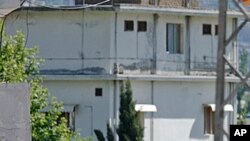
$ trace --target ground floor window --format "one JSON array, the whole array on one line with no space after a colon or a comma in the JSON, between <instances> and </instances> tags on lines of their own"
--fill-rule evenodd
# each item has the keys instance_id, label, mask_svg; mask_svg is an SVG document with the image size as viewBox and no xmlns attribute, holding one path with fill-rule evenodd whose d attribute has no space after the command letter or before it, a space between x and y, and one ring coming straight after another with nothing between
<instances>
[{"instance_id":1,"label":"ground floor window","mask_svg":"<svg viewBox=\"0 0 250 141\"><path fill-rule=\"evenodd\" d=\"M205 106L204 109L204 133L207 134L214 134L215 120L214 114L215 114L211 107L207 106Z\"/></svg>"},{"instance_id":2,"label":"ground floor window","mask_svg":"<svg viewBox=\"0 0 250 141\"><path fill-rule=\"evenodd\" d=\"M76 110L78 106L76 105L64 105L60 115L58 118L57 123L60 123L60 119L63 118L65 118L67 122L67 126L70 130L75 131L75 120ZM40 111L42 112L46 114L46 115L50 113L48 112L52 109L51 105L50 105L46 107L42 110Z\"/></svg>"},{"instance_id":3,"label":"ground floor window","mask_svg":"<svg viewBox=\"0 0 250 141\"><path fill-rule=\"evenodd\" d=\"M59 115L59 119L63 117L65 118L67 122L67 126L70 130L75 131L75 113L73 112L62 112L60 116Z\"/></svg>"}]
</instances>

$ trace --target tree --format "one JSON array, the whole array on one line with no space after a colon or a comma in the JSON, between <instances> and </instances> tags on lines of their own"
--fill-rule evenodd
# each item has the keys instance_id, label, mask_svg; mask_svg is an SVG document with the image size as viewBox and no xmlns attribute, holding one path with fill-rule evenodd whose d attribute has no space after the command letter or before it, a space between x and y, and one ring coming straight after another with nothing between
<instances>
[{"instance_id":1,"label":"tree","mask_svg":"<svg viewBox=\"0 0 250 141\"><path fill-rule=\"evenodd\" d=\"M107 141L114 141L114 135L113 131L110 126L109 122L108 121L106 125L107 131L107 136L106 134ZM99 141L105 141L105 138L103 134L100 130L96 129L94 131L98 140Z\"/></svg>"},{"instance_id":2,"label":"tree","mask_svg":"<svg viewBox=\"0 0 250 141\"><path fill-rule=\"evenodd\" d=\"M107 131L107 136L106 137L108 141L114 141L114 134L112 128L111 129L110 125L108 121L106 125Z\"/></svg>"},{"instance_id":3,"label":"tree","mask_svg":"<svg viewBox=\"0 0 250 141\"><path fill-rule=\"evenodd\" d=\"M2 47L0 51L0 81L8 83L29 83L31 87L31 91L30 98L31 106L30 110L31 114L32 136L32 141L69 141L73 138L75 140L82 140L77 132L72 132L67 126L67 121L63 118L59 119L60 114L61 116L62 103L57 101L53 96L50 102L52 107L50 111L46 114L41 112L48 104L48 100L49 94L48 90L42 84L43 81L42 78L36 75L39 71L39 67L42 60L38 59L37 55L38 49L36 48L26 48L25 45L24 35L19 31L15 36L4 36L3 39Z\"/></svg>"},{"instance_id":4,"label":"tree","mask_svg":"<svg viewBox=\"0 0 250 141\"><path fill-rule=\"evenodd\" d=\"M143 141L143 130L144 130L141 126L139 122L138 112L136 111L135 110L135 103L132 99L132 94L131 85L129 80L127 80L125 84L125 91L124 88L124 84L121 85L120 90L120 104L119 113L120 111L119 120L120 118L119 125L117 131L119 138L120 141Z\"/></svg>"},{"instance_id":5,"label":"tree","mask_svg":"<svg viewBox=\"0 0 250 141\"><path fill-rule=\"evenodd\" d=\"M248 51L247 53L246 49L242 49L240 52L240 61L239 70L242 74L243 75L245 76L247 74L248 70ZM244 119L240 119L245 116L241 116L242 113L244 113L241 108L241 102L240 102L245 91L246 91L246 87L245 86L241 86L238 91L237 93L238 109L237 107L238 111L239 115L240 115L238 121L239 119L239 122L243 120Z\"/></svg>"},{"instance_id":6,"label":"tree","mask_svg":"<svg viewBox=\"0 0 250 141\"><path fill-rule=\"evenodd\" d=\"M248 70L248 52L246 51L247 50L243 48L240 52L240 59L239 70L242 74L243 75L245 76L247 74Z\"/></svg>"}]
</instances>

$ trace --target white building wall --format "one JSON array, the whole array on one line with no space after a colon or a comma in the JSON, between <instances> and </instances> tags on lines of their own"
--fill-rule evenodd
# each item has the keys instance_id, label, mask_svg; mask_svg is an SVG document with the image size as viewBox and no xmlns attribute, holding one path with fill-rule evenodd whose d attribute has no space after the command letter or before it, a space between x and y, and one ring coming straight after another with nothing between
<instances>
[{"instance_id":1,"label":"white building wall","mask_svg":"<svg viewBox=\"0 0 250 141\"><path fill-rule=\"evenodd\" d=\"M199 17L191 17L191 24L190 22L191 28L190 44L191 50L191 69L196 71L203 70L215 70L217 59L218 39L218 35L215 35L215 25L218 25L218 18L216 17L203 17L197 16ZM203 35L202 30L203 23L204 24L210 24L212 28L212 34L210 35ZM233 24L232 18L227 19L227 29L226 27L227 37L231 35L233 27L232 28ZM228 45L227 50L227 54L230 60L233 59L233 52L234 52L233 48L232 43Z\"/></svg>"},{"instance_id":2,"label":"white building wall","mask_svg":"<svg viewBox=\"0 0 250 141\"><path fill-rule=\"evenodd\" d=\"M113 74L114 63L117 61L119 66L126 73L139 73L150 74L153 64L154 36L153 38L154 26L154 16L150 13L138 13L103 11L24 11L19 13L15 13L9 16L6 23L6 29L7 33L13 34L18 30L22 30L27 36L27 43L28 47L39 46L39 57L46 59L42 69L47 70L80 70L84 73L99 74ZM157 14L158 17L155 23L156 27L156 69L158 74L168 74L179 72L183 73L185 70L185 63L189 63L185 58L188 54L186 42L186 29L185 16L177 15ZM191 16L190 21L190 51L191 71L214 71L216 62L217 42L217 37L215 34L215 25L217 25L217 17L211 17ZM172 54L166 51L166 23L174 23L181 24L181 42L182 54ZM202 35L202 24L212 24L212 35ZM132 20L134 23L134 31L124 31L124 20ZM138 32L137 21L147 21L147 32ZM227 52L230 60L237 59L234 55L236 51L232 47L232 43L230 43ZM232 18L228 18L227 34L229 36L232 31L233 22Z\"/></svg>"},{"instance_id":3,"label":"white building wall","mask_svg":"<svg viewBox=\"0 0 250 141\"><path fill-rule=\"evenodd\" d=\"M168 140L175 141L213 141L213 135L204 134L204 117L203 104L215 104L215 85L213 81L206 81L208 82L198 81L194 82L188 81L147 81L131 80L131 82L133 93L133 97L137 104L154 104L157 108L157 112L153 113L144 113L144 141L164 141ZM78 104L79 106L76 113L76 128L80 130L83 136L95 136L92 129L99 129L106 135L106 123L108 120L115 124L115 118L114 114L115 104L114 106L115 99L114 95L120 95L115 93L114 88L114 82L109 80L105 81L88 81L84 80L72 81L49 81L45 81L45 85L53 95L64 102L64 105L74 105ZM103 97L95 97L95 88L103 88ZM233 122L229 120L229 112L226 112L225 125L227 131L229 127L228 125ZM227 96L229 92L229 86L227 83L225 92Z\"/></svg>"},{"instance_id":4,"label":"white building wall","mask_svg":"<svg viewBox=\"0 0 250 141\"><path fill-rule=\"evenodd\" d=\"M65 106L70 105L78 105L76 111L76 115L75 124L76 130L79 130L82 136L91 136L95 137L93 129L99 129L105 133L106 133L106 122L110 120L113 116L113 110L110 104L113 104L113 86L112 81L45 81L44 85L47 87L52 95L58 98L58 100L63 101ZM97 97L95 95L95 88L103 88L103 96Z\"/></svg>"},{"instance_id":5,"label":"white building wall","mask_svg":"<svg viewBox=\"0 0 250 141\"><path fill-rule=\"evenodd\" d=\"M117 18L117 39L116 43L117 51L117 56L119 64L125 71L125 73L150 73L151 61L153 55L152 50L153 52L153 37L152 39L153 31L153 16L152 14L134 13L118 13ZM132 20L134 23L134 30L132 31L124 31L124 21L127 20ZM145 32L138 32L138 27L137 22L139 21L146 21L147 23L147 31Z\"/></svg>"},{"instance_id":6,"label":"white building wall","mask_svg":"<svg viewBox=\"0 0 250 141\"><path fill-rule=\"evenodd\" d=\"M185 51L185 18L184 16L170 15L161 14L159 17L157 27L157 73L162 74L160 73L175 71L184 71L185 63L185 59L184 55ZM167 36L166 34L167 28L166 30L167 23L180 24L181 26L181 42L182 54L172 54L166 51L166 40Z\"/></svg>"},{"instance_id":7,"label":"white building wall","mask_svg":"<svg viewBox=\"0 0 250 141\"><path fill-rule=\"evenodd\" d=\"M72 11L59 11L61 12L53 11L22 11L24 12L16 13L8 17L6 24L6 31L11 34L15 34L17 30L22 30L27 37L27 46L30 47L39 46L39 57L45 59L45 62L41 69L48 70L84 70L88 73L99 73L95 71L101 70L103 74L104 73L111 73L110 56L110 50L111 38L110 33L112 28L110 23L111 17L109 12L94 12Z\"/></svg>"},{"instance_id":8,"label":"white building wall","mask_svg":"<svg viewBox=\"0 0 250 141\"><path fill-rule=\"evenodd\" d=\"M154 19L153 14L134 13L116 12L98 11L28 11L28 18L26 17L27 11L14 14L7 18L6 29L8 33L14 34L17 29L22 29L27 36L28 41L27 45L31 47L35 45L39 45L40 51L39 56L45 59L45 63L42 68L50 71L61 70L84 70L88 73L94 73L100 69L105 71L101 73L111 74L113 69L113 63L117 60L120 66L124 69L124 73L135 73L139 74L144 73L149 74L152 66L151 62L153 58L153 31ZM132 80L132 85L134 93L134 99L140 104L155 104L158 109L156 113L145 113L145 141L164 141L168 140L175 141L212 141L212 135L203 135L203 104L210 103L214 103L215 82L193 82L192 80L184 82L163 80L161 81L136 81ZM82 136L94 136L93 129L99 129L106 133L106 121L117 116L118 109L116 106L118 93L115 93L114 82L110 80L102 81L85 81L47 80L44 85L48 87L50 92L64 102L65 105L79 104L76 119L76 128L81 129ZM186 29L185 20L185 16L159 14L157 22L156 59L157 73L162 74L171 74L168 72L183 72L185 68L185 36ZM191 38L190 42L191 46L191 62L199 62L210 65L213 60L204 60L204 56L216 56L216 37L203 37L202 32L202 23L211 23L213 31L217 20L215 17L191 17ZM166 52L166 23L177 23L182 25L181 35L183 54L170 54ZM124 32L124 20L134 20L134 31ZM147 32L137 32L137 21L147 21ZM95 97L95 87L103 88L103 97ZM232 19L229 19L227 31L230 32L232 28ZM197 68L193 63L191 69ZM118 122L112 120L113 124Z\"/></svg>"}]
</instances>

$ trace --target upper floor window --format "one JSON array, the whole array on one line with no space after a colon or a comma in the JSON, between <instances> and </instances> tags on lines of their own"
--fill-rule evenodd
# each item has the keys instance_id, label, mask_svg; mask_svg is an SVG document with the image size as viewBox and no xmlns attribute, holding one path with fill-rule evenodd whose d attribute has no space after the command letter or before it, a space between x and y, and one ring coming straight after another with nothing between
<instances>
[{"instance_id":1,"label":"upper floor window","mask_svg":"<svg viewBox=\"0 0 250 141\"><path fill-rule=\"evenodd\" d=\"M138 28L137 26L138 29L138 32L146 32L147 30L147 22L145 21L138 21L138 26L137 24Z\"/></svg>"},{"instance_id":2,"label":"upper floor window","mask_svg":"<svg viewBox=\"0 0 250 141\"><path fill-rule=\"evenodd\" d=\"M215 35L218 35L218 25L215 25Z\"/></svg>"},{"instance_id":3,"label":"upper floor window","mask_svg":"<svg viewBox=\"0 0 250 141\"><path fill-rule=\"evenodd\" d=\"M203 35L211 35L212 33L211 24L203 24L202 29Z\"/></svg>"},{"instance_id":4,"label":"upper floor window","mask_svg":"<svg viewBox=\"0 0 250 141\"><path fill-rule=\"evenodd\" d=\"M125 21L124 22L124 31L133 31L134 29L134 22L131 20L127 20Z\"/></svg>"},{"instance_id":5,"label":"upper floor window","mask_svg":"<svg viewBox=\"0 0 250 141\"><path fill-rule=\"evenodd\" d=\"M182 53L181 50L181 26L180 24L176 24L168 23L166 29L166 51L172 54L178 54Z\"/></svg>"}]
</instances>

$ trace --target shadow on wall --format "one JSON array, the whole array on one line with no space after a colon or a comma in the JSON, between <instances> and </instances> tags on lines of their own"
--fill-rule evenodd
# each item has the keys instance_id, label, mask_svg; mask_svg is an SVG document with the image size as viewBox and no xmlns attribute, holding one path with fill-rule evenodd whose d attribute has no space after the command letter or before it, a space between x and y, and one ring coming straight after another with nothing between
<instances>
[{"instance_id":1,"label":"shadow on wall","mask_svg":"<svg viewBox=\"0 0 250 141\"><path fill-rule=\"evenodd\" d=\"M98 67L90 67L92 68L87 68L75 70L63 69L52 69L40 70L39 74L44 75L96 75L107 74L106 70L104 68Z\"/></svg>"},{"instance_id":2,"label":"shadow on wall","mask_svg":"<svg viewBox=\"0 0 250 141\"><path fill-rule=\"evenodd\" d=\"M194 122L191 128L190 137L190 139L193 139L204 140L209 138L209 136L206 136L204 133L204 123L203 118L197 118Z\"/></svg>"}]
</instances>

